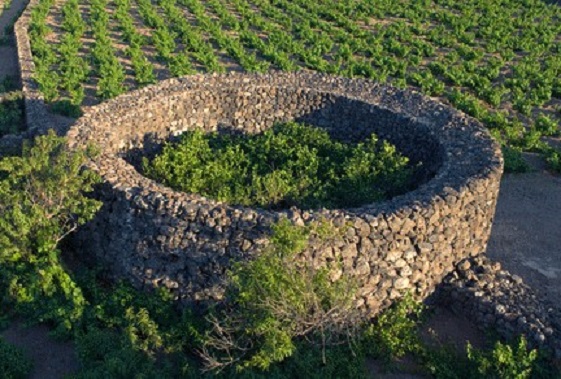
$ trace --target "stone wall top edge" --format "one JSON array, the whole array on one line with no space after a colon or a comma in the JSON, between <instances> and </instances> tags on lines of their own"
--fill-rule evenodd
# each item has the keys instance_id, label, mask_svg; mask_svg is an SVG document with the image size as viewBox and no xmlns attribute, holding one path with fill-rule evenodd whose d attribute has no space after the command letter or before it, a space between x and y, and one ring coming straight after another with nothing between
<instances>
[{"instance_id":1,"label":"stone wall top edge","mask_svg":"<svg viewBox=\"0 0 561 379\"><path fill-rule=\"evenodd\" d=\"M462 124L468 128L457 129L464 134L480 134L487 144L497 144L490 137L486 129L476 120L443 104L439 101L427 98L412 90L403 90L392 87L384 87L378 83L363 79L354 79L338 77L331 77L325 74L313 73L304 73L302 78L296 77L298 81L287 81L299 74L278 72L273 74L252 74L234 73L206 75L198 74L187 77L171 79L130 92L96 106L87 109L82 117L75 123L75 128L85 132L92 127L90 120L110 120L137 112L140 104L145 104L154 99L166 99L176 94L182 94L210 88L214 86L227 87L241 91L245 89L252 90L271 87L286 89L294 89L300 91L313 91L319 93L328 93L371 104L394 113L398 112L415 121L425 119L433 112L439 113L440 125L443 129L451 130L454 124ZM415 114L409 109L396 107L397 104L402 104L407 101L418 103L422 114ZM319 86L314 81L317 77L338 84L333 86ZM256 82L249 82L249 86L244 87L239 84L252 77L260 79ZM358 84L364 88L360 91L353 91L352 84ZM213 82L207 79L225 79L225 81ZM430 123L434 123L437 118L432 118ZM272 82L266 81L271 77ZM233 83L227 80L234 79Z\"/></svg>"},{"instance_id":2,"label":"stone wall top edge","mask_svg":"<svg viewBox=\"0 0 561 379\"><path fill-rule=\"evenodd\" d=\"M389 214L412 208L419 209L432 207L436 198L446 199L469 191L469 186L476 182L497 182L502 172L502 160L499 147L479 122L437 101L430 99L410 90L406 91L384 86L372 81L332 77L328 75L313 73L287 73L247 74L230 73L219 75L207 75L201 74L167 81L137 90L90 109L75 125L69 135L74 139L80 140L90 134L97 134L92 128L92 121L102 119L111 120L124 114L132 109L142 109L134 103L150 101L156 97L160 100L182 93L211 89L218 84L222 87L227 85L240 91L271 87L328 93L367 102L374 105L394 112L399 111L407 116L420 122L427 122L409 114L407 109L401 108L397 105L413 101L424 108L426 115L435 110L443 114L439 128L454 131L454 138L458 138L458 133L476 140L479 148L483 148L482 159L471 163L472 167L463 174L458 168L457 162L446 158L437 176L413 191L386 201L353 209L320 210L315 213L330 216L343 213L350 217L365 217L369 215L383 213ZM191 194L178 193L143 176L121 158L116 157L127 172L126 179L118 178L110 181L110 185L119 191L126 191L135 186L142 188L147 198L152 199L163 196L170 201L180 201L188 204L246 210L242 207L237 207ZM269 216L279 213L263 210L253 210L258 213ZM134 183L126 182L132 178ZM329 85L321 85L325 82ZM320 83L314 81L319 79Z\"/></svg>"},{"instance_id":3,"label":"stone wall top edge","mask_svg":"<svg viewBox=\"0 0 561 379\"><path fill-rule=\"evenodd\" d=\"M32 9L38 4L38 0L30 0L26 7L19 18L14 25L14 31L18 61L19 79L22 86L22 90L25 105L24 109L26 121L28 128L26 135L31 136L38 132L40 133L49 129L53 126L50 119L43 97L39 90L34 78L35 66L33 59L28 29L30 24Z\"/></svg>"},{"instance_id":4,"label":"stone wall top edge","mask_svg":"<svg viewBox=\"0 0 561 379\"><path fill-rule=\"evenodd\" d=\"M209 209L220 208L232 213L239 212L249 212L272 219L278 219L282 214L307 212L312 214L310 220L318 218L325 218L332 219L338 217L369 219L373 216L387 217L404 213L424 213L435 208L437 203L449 203L451 198L460 199L473 193L472 186L491 190L498 189L501 174L500 170L490 171L488 175L482 175L470 178L459 183L451 183L436 179L432 180L409 192L384 201L353 208L314 209L316 210L302 209L294 207L289 210L270 211L262 208L238 206L197 195L176 191L142 175L135 170L133 166L126 162L121 158L117 158L131 170L134 170L135 181L133 185L130 181L114 180L109 181L113 191L120 193L124 197L129 197L135 193L143 198L143 206L149 205L155 209L159 207L162 201L182 205L186 207L208 207ZM130 171L126 178L131 178Z\"/></svg>"}]
</instances>

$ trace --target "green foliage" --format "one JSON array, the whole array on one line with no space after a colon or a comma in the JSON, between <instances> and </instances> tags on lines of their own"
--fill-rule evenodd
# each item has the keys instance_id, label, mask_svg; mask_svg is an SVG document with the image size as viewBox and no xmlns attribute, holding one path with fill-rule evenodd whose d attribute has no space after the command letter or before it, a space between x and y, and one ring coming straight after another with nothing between
<instances>
[{"instance_id":1,"label":"green foliage","mask_svg":"<svg viewBox=\"0 0 561 379\"><path fill-rule=\"evenodd\" d=\"M81 106L73 104L70 100L60 100L54 102L50 105L50 109L52 113L60 114L64 116L74 118L79 118L82 114Z\"/></svg>"},{"instance_id":2,"label":"green foliage","mask_svg":"<svg viewBox=\"0 0 561 379\"><path fill-rule=\"evenodd\" d=\"M507 173L524 173L530 171L530 165L523 159L522 153L519 149L503 146L502 150L503 154L504 162L504 171Z\"/></svg>"},{"instance_id":3,"label":"green foliage","mask_svg":"<svg viewBox=\"0 0 561 379\"><path fill-rule=\"evenodd\" d=\"M88 303L79 323L80 328L74 331L79 358L83 367L77 378L105 378L156 377L160 378L197 377L197 365L187 354L200 345L201 336L199 330L201 323L194 319L188 311L182 312L178 311L168 292L163 290L150 293L140 292L127 284L119 282L108 287L98 272L89 270L77 275L76 281Z\"/></svg>"},{"instance_id":4,"label":"green foliage","mask_svg":"<svg viewBox=\"0 0 561 379\"><path fill-rule=\"evenodd\" d=\"M557 135L559 132L559 121L545 115L541 114L536 120L535 124L535 128L540 131L543 135L550 136Z\"/></svg>"},{"instance_id":5,"label":"green foliage","mask_svg":"<svg viewBox=\"0 0 561 379\"><path fill-rule=\"evenodd\" d=\"M48 38L54 32L46 22L55 0L40 0L31 15L30 36L36 66L35 79L48 103L63 97L78 106L85 98L84 84L94 77L98 87L95 96L101 100L111 98L125 91L125 68L114 47L115 42L125 44L137 87L156 82L155 67L145 54L153 49L171 76L188 75L197 71L224 72L226 68L251 72L265 72L271 68L286 71L304 69L352 77L362 77L382 82L388 81L401 88L412 85L429 95L445 97L457 108L486 123L498 112L508 114L508 122L492 123L492 134L505 145L535 151L537 147L520 144L523 132L519 127L531 129L529 140L558 133L558 121L543 114L561 95L561 59L559 53L559 7L546 5L540 0L491 2L479 0L459 2L450 0L393 3L379 0L327 1L299 0L135 0L116 0L114 12L107 11L107 0L96 0L82 4L75 0L67 1L62 7L61 36ZM94 40L93 46L82 44L81 37L87 27L82 17L88 13ZM145 27L151 29L149 38L138 31ZM111 20L115 23L118 33L109 33ZM142 18L137 20L131 15L134 6ZM93 56L92 70L84 56Z\"/></svg>"},{"instance_id":6,"label":"green foliage","mask_svg":"<svg viewBox=\"0 0 561 379\"><path fill-rule=\"evenodd\" d=\"M374 134L366 142L352 145L332 140L326 132L320 129L292 122L278 125L262 134L249 136L236 136L220 134L205 134L201 131L186 132L179 143L166 145L162 153L151 161L144 160L144 170L146 174L175 188L188 192L197 193L238 204L275 208L297 205L305 208L355 206L385 199L403 191L409 187L411 175L414 170L408 163L408 159L397 152L395 147L385 141L380 142Z\"/></svg>"},{"instance_id":7,"label":"green foliage","mask_svg":"<svg viewBox=\"0 0 561 379\"><path fill-rule=\"evenodd\" d=\"M296 350L296 339L305 337L325 350L326 346L354 340L359 323L353 301L356 286L352 279L343 273L342 262L315 262L299 257L309 238L313 237L317 241L322 240L327 248L329 241L337 237L337 231L323 222L315 223L307 227L297 227L284 219L273 226L271 245L251 261L234 265L230 274L228 298L231 302L231 307L217 315L209 316L212 327L205 341L202 355L207 369L219 369L232 365L239 369L254 367L265 370L273 364L293 355Z\"/></svg>"},{"instance_id":8,"label":"green foliage","mask_svg":"<svg viewBox=\"0 0 561 379\"><path fill-rule=\"evenodd\" d=\"M323 349L318 346L311 345L304 341L296 342L296 348L294 354L280 363L272 365L267 371L262 371L258 369L246 369L242 371L237 371L233 369L226 370L222 373L209 375L207 377L250 379L325 379L329 378L336 379L340 378L355 379L365 379L369 377L367 371L365 356L360 349L356 345L353 349L347 345L330 346Z\"/></svg>"},{"instance_id":9,"label":"green foliage","mask_svg":"<svg viewBox=\"0 0 561 379\"><path fill-rule=\"evenodd\" d=\"M112 41L108 34L109 26L109 16L106 9L107 5L107 0L95 0L91 2L92 20L93 25L92 28L95 39L95 43L92 51L93 59L97 67L97 73L99 77L96 94L103 99L109 99L125 92L125 88L123 84L125 77L125 72L122 65L116 56Z\"/></svg>"},{"instance_id":10,"label":"green foliage","mask_svg":"<svg viewBox=\"0 0 561 379\"><path fill-rule=\"evenodd\" d=\"M466 356L461 354L455 347L447 345L443 345L441 346L424 348L420 355L422 365L427 372L435 378L442 379L471 379L472 371L476 371L478 368L470 366L470 363Z\"/></svg>"},{"instance_id":11,"label":"green foliage","mask_svg":"<svg viewBox=\"0 0 561 379\"><path fill-rule=\"evenodd\" d=\"M83 101L85 96L83 84L86 81L89 74L89 66L86 60L80 56L80 50L83 48L81 39L86 29L86 23L82 18L79 9L79 0L70 0L64 4L62 10L64 17L61 27L68 33L63 36L58 52L60 56L59 69L61 73L60 89L65 90L70 98L70 103L75 106L79 106Z\"/></svg>"},{"instance_id":12,"label":"green foliage","mask_svg":"<svg viewBox=\"0 0 561 379\"><path fill-rule=\"evenodd\" d=\"M376 322L369 326L366 331L364 336L368 352L374 356L383 357L386 359L401 358L408 353L419 353L421 350L421 343L417 332L421 314L423 307L421 303L415 302L411 296L407 295L400 301L395 304L377 317Z\"/></svg>"},{"instance_id":13,"label":"green foliage","mask_svg":"<svg viewBox=\"0 0 561 379\"><path fill-rule=\"evenodd\" d=\"M474 350L469 343L467 347L468 360L477 367L477 373L482 376L487 378L508 379L524 379L529 378L532 372L532 366L537 357L537 350L528 350L525 338L521 337L517 346L512 346L508 344L504 344L498 341L491 352L485 352Z\"/></svg>"},{"instance_id":14,"label":"green foliage","mask_svg":"<svg viewBox=\"0 0 561 379\"><path fill-rule=\"evenodd\" d=\"M76 340L79 358L83 366L81 370L73 377L77 379L130 378L158 378L195 377L186 375L193 372L187 361L178 359L173 366L170 361L162 365L157 362L155 358L147 355L143 352L131 346L122 333L108 329L91 329L85 334L80 335Z\"/></svg>"},{"instance_id":15,"label":"green foliage","mask_svg":"<svg viewBox=\"0 0 561 379\"><path fill-rule=\"evenodd\" d=\"M561 150L551 148L547 150L546 155L546 161L551 170L555 172L561 173Z\"/></svg>"},{"instance_id":16,"label":"green foliage","mask_svg":"<svg viewBox=\"0 0 561 379\"><path fill-rule=\"evenodd\" d=\"M13 76L4 76L0 82L0 94L3 94L9 92L16 91L18 88L18 81L17 77Z\"/></svg>"},{"instance_id":17,"label":"green foliage","mask_svg":"<svg viewBox=\"0 0 561 379\"><path fill-rule=\"evenodd\" d=\"M97 202L84 196L81 191L89 191L97 179L91 172L82 169L87 153L69 151L63 139L51 132L46 136L38 137L33 146L25 145L22 157L9 157L0 161L0 212L3 216L0 220L0 288L4 305L23 313L38 321L51 321L57 324L61 330L69 330L82 313L85 305L82 294L62 265L57 247L60 240L93 216L99 206Z\"/></svg>"},{"instance_id":18,"label":"green foliage","mask_svg":"<svg viewBox=\"0 0 561 379\"><path fill-rule=\"evenodd\" d=\"M0 372L3 378L8 379L26 379L30 373L33 366L32 363L22 350L6 342L0 336Z\"/></svg>"},{"instance_id":19,"label":"green foliage","mask_svg":"<svg viewBox=\"0 0 561 379\"><path fill-rule=\"evenodd\" d=\"M528 350L524 336L520 336L517 340L510 343L496 341L492 349L476 349L468 343L466 347L466 352L462 353L451 346L444 346L424 348L422 355L423 366L437 379L469 379L478 377L496 379L552 378L559 374L553 367L550 361L545 360L543 354L538 354L538 350Z\"/></svg>"},{"instance_id":20,"label":"green foliage","mask_svg":"<svg viewBox=\"0 0 561 379\"><path fill-rule=\"evenodd\" d=\"M4 95L4 99L0 103L0 137L7 134L20 132L24 127L23 101L21 92L14 92Z\"/></svg>"}]
</instances>

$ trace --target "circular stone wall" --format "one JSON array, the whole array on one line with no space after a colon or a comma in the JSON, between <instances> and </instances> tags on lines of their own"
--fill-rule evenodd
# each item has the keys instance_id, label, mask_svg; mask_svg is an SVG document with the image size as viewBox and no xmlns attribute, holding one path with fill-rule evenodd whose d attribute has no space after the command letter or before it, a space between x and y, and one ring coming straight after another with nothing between
<instances>
[{"instance_id":1,"label":"circular stone wall","mask_svg":"<svg viewBox=\"0 0 561 379\"><path fill-rule=\"evenodd\" d=\"M69 144L74 147L96 144L102 152L89 166L103 177L103 183L96 192L104 205L96 218L80 230L75 239L78 251L97 258L115 277L127 279L139 287L166 286L186 303L222 298L225 271L233 261L248 258L267 245L271 224L284 215L299 225L320 217L341 225L351 225L342 239L327 250L319 251L312 246L301 255L303 259L325 260L340 256L345 271L356 277L360 284L357 305L372 316L408 290L420 298L427 296L459 260L485 252L494 214L502 167L500 148L478 122L453 109L415 93L396 89L364 80L355 80L308 73L272 73L265 75L233 74L189 77L171 80L124 95L89 110L69 132ZM393 143L414 162L420 161L424 164L417 189L388 201L351 209L304 211L294 209L277 212L233 206L196 195L177 192L143 176L134 166L139 154L153 153L162 142L189 129L259 132L279 121L295 120L325 128L333 137L355 142L374 132Z\"/></svg>"}]
</instances>

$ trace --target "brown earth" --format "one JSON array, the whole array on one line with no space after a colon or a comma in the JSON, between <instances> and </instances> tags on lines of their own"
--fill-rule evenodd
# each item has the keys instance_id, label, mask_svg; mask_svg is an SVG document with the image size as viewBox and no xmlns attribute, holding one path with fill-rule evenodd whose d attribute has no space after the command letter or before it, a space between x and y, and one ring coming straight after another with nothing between
<instances>
[{"instance_id":1,"label":"brown earth","mask_svg":"<svg viewBox=\"0 0 561 379\"><path fill-rule=\"evenodd\" d=\"M527 283L544 296L553 304L561 304L561 177L544 171L542 164L534 164L536 171L525 174L505 175L502 181L495 219L487 251L487 255L492 259L501 262L504 268L520 276Z\"/></svg>"},{"instance_id":2,"label":"brown earth","mask_svg":"<svg viewBox=\"0 0 561 379\"><path fill-rule=\"evenodd\" d=\"M13 0L9 8L5 9L3 7L4 2L0 2L0 39L6 37L6 40L4 44L0 44L0 80L6 77L16 77L18 73L17 53L12 35L5 35L5 28L12 25L16 17L17 17L27 4L28 0Z\"/></svg>"},{"instance_id":3,"label":"brown earth","mask_svg":"<svg viewBox=\"0 0 561 379\"><path fill-rule=\"evenodd\" d=\"M45 326L40 325L27 328L23 326L20 322L16 322L0 334L8 342L24 349L28 356L34 362L34 367L30 379L57 379L62 378L66 375L77 371L79 367L75 349L73 343L56 341L49 334L49 329Z\"/></svg>"}]
</instances>

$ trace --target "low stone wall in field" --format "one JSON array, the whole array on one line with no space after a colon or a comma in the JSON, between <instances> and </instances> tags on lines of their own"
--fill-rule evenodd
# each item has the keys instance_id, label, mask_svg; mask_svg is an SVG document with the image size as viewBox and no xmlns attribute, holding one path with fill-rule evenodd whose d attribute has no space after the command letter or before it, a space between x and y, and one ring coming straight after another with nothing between
<instances>
[{"instance_id":1,"label":"low stone wall in field","mask_svg":"<svg viewBox=\"0 0 561 379\"><path fill-rule=\"evenodd\" d=\"M357 306L372 316L409 290L421 299L429 294L461 259L485 252L494 214L502 168L500 148L477 121L438 102L409 91L404 91L371 82L306 73L271 73L264 75L240 74L197 76L171 80L127 94L88 110L69 132L69 144L74 147L96 144L102 153L89 166L104 178L97 195L104 205L96 218L81 229L74 240L78 251L103 263L115 277L128 279L139 287L168 287L185 303L220 299L223 295L224 273L233 261L250 258L267 245L271 224L285 216L297 224L306 224L321 217L338 225L351 225L341 240L321 252L314 244L302 254L302 259L324 260L341 257L344 270L360 282ZM390 200L353 209L289 210L277 212L234 206L195 195L177 192L143 176L135 167L139 155L153 153L166 140L192 128L257 133L280 121L295 120L324 128L334 137L346 141L358 141L374 132L393 143L414 162L422 162L424 168L415 190Z\"/></svg>"},{"instance_id":2,"label":"low stone wall in field","mask_svg":"<svg viewBox=\"0 0 561 379\"><path fill-rule=\"evenodd\" d=\"M39 132L53 127L52 117L49 113L44 101L43 95L40 93L38 83L34 80L35 66L31 49L30 37L28 32L31 21L31 13L33 9L38 4L38 0L30 0L28 5L14 25L14 32L16 43L18 59L18 65L23 95L24 95L25 111L27 126L30 131L35 131Z\"/></svg>"},{"instance_id":3,"label":"low stone wall in field","mask_svg":"<svg viewBox=\"0 0 561 379\"><path fill-rule=\"evenodd\" d=\"M24 112L27 129L20 133L7 135L0 138L0 157L7 155L20 154L24 139L31 139L37 135L44 134L50 129L54 129L61 135L64 128L57 124L49 112L39 88L38 83L34 80L35 70L35 66L31 49L30 38L28 32L31 21L31 13L34 7L38 6L38 0L30 0L24 11L14 25L14 33L18 60L19 78L22 88L24 106L23 110Z\"/></svg>"},{"instance_id":4,"label":"low stone wall in field","mask_svg":"<svg viewBox=\"0 0 561 379\"><path fill-rule=\"evenodd\" d=\"M502 269L500 263L489 260L485 255L467 258L458 263L455 270L448 274L437 288L434 300L447 308L451 308L456 312L471 319L482 330L491 329L508 340L516 338L520 335L525 335L531 346L550 350L555 360L561 360L561 310L551 303L552 299L545 298L524 283L521 277L512 274Z\"/></svg>"}]
</instances>

